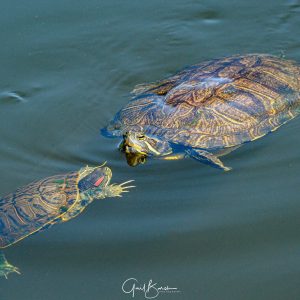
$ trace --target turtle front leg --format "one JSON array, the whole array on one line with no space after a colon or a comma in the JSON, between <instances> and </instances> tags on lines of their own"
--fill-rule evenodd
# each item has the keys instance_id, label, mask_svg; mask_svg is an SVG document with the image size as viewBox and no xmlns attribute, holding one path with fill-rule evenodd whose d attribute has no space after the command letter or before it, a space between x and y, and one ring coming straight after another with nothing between
<instances>
[{"instance_id":1,"label":"turtle front leg","mask_svg":"<svg viewBox=\"0 0 300 300\"><path fill-rule=\"evenodd\" d=\"M192 148L185 151L187 156L192 158L203 163L208 164L216 168L222 169L225 171L230 171L232 168L225 166L219 158L213 154L207 151L199 149L194 149Z\"/></svg>"},{"instance_id":2,"label":"turtle front leg","mask_svg":"<svg viewBox=\"0 0 300 300\"><path fill-rule=\"evenodd\" d=\"M0 252L0 276L2 276L8 279L8 275L11 273L14 273L21 274L18 268L12 265L7 261L3 252Z\"/></svg>"},{"instance_id":3,"label":"turtle front leg","mask_svg":"<svg viewBox=\"0 0 300 300\"><path fill-rule=\"evenodd\" d=\"M119 184L112 184L98 190L99 189L94 190L93 193L92 197L96 199L103 199L107 197L122 197L122 193L130 192L126 189L129 189L134 187L136 186L130 185L125 185L132 182L135 180L130 180Z\"/></svg>"},{"instance_id":4,"label":"turtle front leg","mask_svg":"<svg viewBox=\"0 0 300 300\"><path fill-rule=\"evenodd\" d=\"M125 185L132 182L135 180L130 180L119 184L113 184L106 186L103 190L105 197L122 197L122 193L126 193L130 191L126 190L132 188L136 187L133 185Z\"/></svg>"},{"instance_id":5,"label":"turtle front leg","mask_svg":"<svg viewBox=\"0 0 300 300\"><path fill-rule=\"evenodd\" d=\"M174 153L164 156L159 157L160 159L165 160L179 160L185 158L185 153Z\"/></svg>"}]
</instances>

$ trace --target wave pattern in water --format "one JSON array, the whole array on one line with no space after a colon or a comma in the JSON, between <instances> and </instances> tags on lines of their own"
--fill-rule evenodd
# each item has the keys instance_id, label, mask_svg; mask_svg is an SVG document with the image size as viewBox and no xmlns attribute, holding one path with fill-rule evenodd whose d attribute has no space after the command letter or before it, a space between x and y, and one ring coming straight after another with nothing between
<instances>
[{"instance_id":1,"label":"wave pattern in water","mask_svg":"<svg viewBox=\"0 0 300 300\"><path fill-rule=\"evenodd\" d=\"M8 281L0 281L0 299L53 299L126 299L120 288L126 278L135 277L142 281L152 279L160 284L178 287L182 292L177 295L159 295L165 299L296 299L300 292L297 280L300 270L299 212L299 117L263 139L247 144L223 158L225 164L234 167L232 172L224 173L188 159L174 162L152 161L141 167L128 168L123 156L115 149L119 141L102 138L98 132L130 98L129 93L136 84L153 81L165 77L187 65L231 54L259 52L285 56L300 61L299 46L299 3L295 1L205 1L200 4L192 0L184 1L91 1L79 3L69 0L45 2L33 0L30 4L4 1L0 15L2 45L0 49L0 167L1 171L0 190L2 195L36 179L77 169L86 164L98 164L106 160L112 169L115 183L135 178L137 187L121 199L113 199L95 202L79 217L29 238L6 250L7 259L20 267L22 276L9 276Z\"/></svg>"}]
</instances>

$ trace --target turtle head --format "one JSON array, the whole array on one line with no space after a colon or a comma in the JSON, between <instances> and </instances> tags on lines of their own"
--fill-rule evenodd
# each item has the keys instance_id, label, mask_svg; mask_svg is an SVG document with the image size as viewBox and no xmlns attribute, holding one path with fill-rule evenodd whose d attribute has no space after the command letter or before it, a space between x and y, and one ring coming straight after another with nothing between
<instances>
[{"instance_id":1,"label":"turtle head","mask_svg":"<svg viewBox=\"0 0 300 300\"><path fill-rule=\"evenodd\" d=\"M93 168L88 166L84 168L79 171L79 176L78 187L81 193L84 192L91 191L96 188L98 189L96 190L103 189L109 185L110 181L112 177L112 173L111 169L104 165L103 165Z\"/></svg>"},{"instance_id":2,"label":"turtle head","mask_svg":"<svg viewBox=\"0 0 300 300\"><path fill-rule=\"evenodd\" d=\"M130 166L135 166L142 163L145 163L147 157L162 156L166 155L171 153L171 148L168 142L161 139L157 137L150 136L142 132L138 132L128 131L123 136L123 140L118 148L123 152L124 152L126 156L127 162Z\"/></svg>"}]
</instances>

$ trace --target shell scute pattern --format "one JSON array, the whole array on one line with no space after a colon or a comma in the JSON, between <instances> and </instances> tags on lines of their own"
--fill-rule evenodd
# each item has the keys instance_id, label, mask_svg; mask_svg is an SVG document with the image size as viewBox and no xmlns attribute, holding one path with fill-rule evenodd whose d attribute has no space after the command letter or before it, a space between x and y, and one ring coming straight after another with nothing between
<instances>
[{"instance_id":1,"label":"shell scute pattern","mask_svg":"<svg viewBox=\"0 0 300 300\"><path fill-rule=\"evenodd\" d=\"M4 248L38 231L59 221L62 215L67 212L70 207L75 201L77 197L77 181L78 173L74 172L67 175L56 175L30 184L23 188L19 188L16 192L8 195L0 200L0 227L1 231L0 240L0 248Z\"/></svg>"},{"instance_id":2,"label":"shell scute pattern","mask_svg":"<svg viewBox=\"0 0 300 300\"><path fill-rule=\"evenodd\" d=\"M190 67L167 79L142 88L135 91L139 96L133 100L118 113L118 120L122 125L122 131L139 130L149 134L158 135L172 142L188 146L206 149L233 147L248 141L254 140L272 131L293 118L299 113L300 99L300 68L295 62L278 58L274 56L258 54L235 56L218 59Z\"/></svg>"}]
</instances>

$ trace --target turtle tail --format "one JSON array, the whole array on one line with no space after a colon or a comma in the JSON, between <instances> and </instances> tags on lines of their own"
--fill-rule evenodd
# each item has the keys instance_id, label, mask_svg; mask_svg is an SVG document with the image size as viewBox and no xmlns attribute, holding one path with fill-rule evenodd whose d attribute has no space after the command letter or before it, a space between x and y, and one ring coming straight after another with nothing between
<instances>
[{"instance_id":1,"label":"turtle tail","mask_svg":"<svg viewBox=\"0 0 300 300\"><path fill-rule=\"evenodd\" d=\"M5 277L7 279L9 274L12 273L14 273L21 274L18 268L12 265L7 261L3 252L0 252L0 277Z\"/></svg>"}]
</instances>

